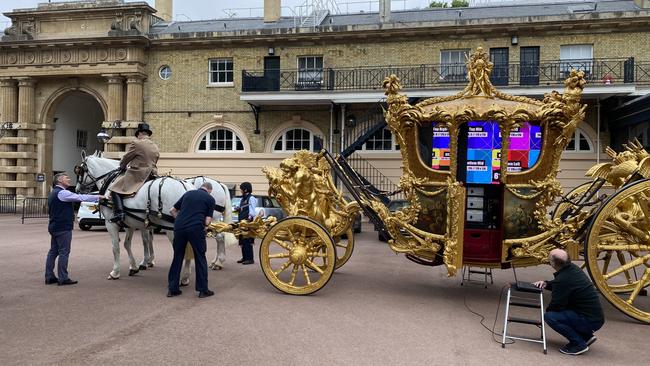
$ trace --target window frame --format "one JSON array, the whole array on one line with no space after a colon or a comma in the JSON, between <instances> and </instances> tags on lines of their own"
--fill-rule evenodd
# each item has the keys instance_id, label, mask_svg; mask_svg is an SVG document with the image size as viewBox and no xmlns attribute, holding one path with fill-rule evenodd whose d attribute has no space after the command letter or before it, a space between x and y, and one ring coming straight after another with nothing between
<instances>
[{"instance_id":1,"label":"window frame","mask_svg":"<svg viewBox=\"0 0 650 366\"><path fill-rule=\"evenodd\" d=\"M458 83L466 81L467 77L466 60L470 53L471 49L440 49L440 77L442 82ZM457 53L459 60L452 60L451 54ZM448 61L444 59L446 52L450 56Z\"/></svg>"},{"instance_id":2,"label":"window frame","mask_svg":"<svg viewBox=\"0 0 650 366\"><path fill-rule=\"evenodd\" d=\"M235 131L226 127L217 127L207 130L198 140L198 142L195 148L195 152L203 154L218 153L244 153L246 150L243 141ZM214 150L207 148L211 146L212 140L210 135L214 132L216 133L217 137L214 141L219 145L218 131L222 129L226 133L231 133L232 135L231 139L232 143L233 149L229 150L222 150L216 149ZM206 149L202 150L200 148L201 144L205 141ZM237 149L238 143L241 145L241 150ZM222 139L223 143L227 142L227 139Z\"/></svg>"},{"instance_id":3,"label":"window frame","mask_svg":"<svg viewBox=\"0 0 650 366\"><path fill-rule=\"evenodd\" d=\"M83 130L77 129L76 132L76 148L79 149L86 149L88 145L88 132L87 130Z\"/></svg>"},{"instance_id":4,"label":"window frame","mask_svg":"<svg viewBox=\"0 0 650 366\"><path fill-rule=\"evenodd\" d=\"M566 147L563 152L570 153L592 153L595 151L594 147L594 143L587 133L583 130L579 128L576 128L573 135L572 139L568 142ZM580 150L580 138L581 134L583 136L589 146L589 150ZM574 145L573 149L568 149L570 142L574 140Z\"/></svg>"},{"instance_id":5,"label":"window frame","mask_svg":"<svg viewBox=\"0 0 650 366\"><path fill-rule=\"evenodd\" d=\"M164 81L170 80L173 75L173 71L171 67L170 66L165 64L165 65L160 66L158 73L159 78ZM163 70L164 70L168 68L169 72L165 78L163 75Z\"/></svg>"},{"instance_id":6,"label":"window frame","mask_svg":"<svg viewBox=\"0 0 650 366\"><path fill-rule=\"evenodd\" d=\"M565 45L560 45L560 72L563 78L570 72L572 68L580 71L584 71L587 75L591 74L591 70L593 69L593 44L567 44ZM581 55L583 47L586 50L587 46L589 49L588 55ZM573 51L579 53L578 55L572 55ZM582 50L579 52L576 50Z\"/></svg>"},{"instance_id":7,"label":"window frame","mask_svg":"<svg viewBox=\"0 0 650 366\"><path fill-rule=\"evenodd\" d=\"M299 130L307 131L309 134L309 147L308 151L314 152L314 148L316 144L316 138L320 138L322 142L321 144L324 144L322 137L317 136L313 131L308 128L298 126L300 127L293 127L285 129L275 140L272 145L272 153L292 153L303 149L297 149L287 150L287 143L288 139L287 134L292 131ZM276 146L281 140L281 149L277 151Z\"/></svg>"},{"instance_id":8,"label":"window frame","mask_svg":"<svg viewBox=\"0 0 650 366\"><path fill-rule=\"evenodd\" d=\"M232 57L224 57L220 58L210 58L208 61L208 86L216 86L229 87L234 86L234 61ZM225 73L225 77L226 81L217 81L213 81L213 75L216 75L217 80L219 80L220 73ZM222 70L218 69L218 65L223 62L226 66L226 68ZM217 64L217 69L213 71L213 64ZM231 79L232 80L227 81L229 74ZM230 66L230 71L227 67L229 62Z\"/></svg>"},{"instance_id":9,"label":"window frame","mask_svg":"<svg viewBox=\"0 0 650 366\"><path fill-rule=\"evenodd\" d=\"M323 83L324 63L324 59L323 55L302 55L296 57L297 67L297 84L307 84L320 85ZM310 58L313 62L313 67L310 67L307 65ZM306 67L301 67L301 60L305 60ZM320 68L316 66L318 60L320 60Z\"/></svg>"},{"instance_id":10,"label":"window frame","mask_svg":"<svg viewBox=\"0 0 650 366\"><path fill-rule=\"evenodd\" d=\"M393 131L387 127L375 133L379 132L386 133L386 132L390 133L391 145L391 149L367 149L367 145L370 140L374 139L375 135L371 136L362 146L360 150L365 153L382 153L399 152L400 148L396 141L395 135L391 132ZM374 140L375 142L379 141L383 142L387 141L385 134L380 140Z\"/></svg>"}]
</instances>

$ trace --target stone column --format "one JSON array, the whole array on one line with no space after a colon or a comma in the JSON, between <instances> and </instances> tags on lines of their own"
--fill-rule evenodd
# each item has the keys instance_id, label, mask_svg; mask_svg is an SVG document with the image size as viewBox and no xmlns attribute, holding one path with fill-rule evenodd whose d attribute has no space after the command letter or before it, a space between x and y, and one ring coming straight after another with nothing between
<instances>
[{"instance_id":1,"label":"stone column","mask_svg":"<svg viewBox=\"0 0 650 366\"><path fill-rule=\"evenodd\" d=\"M0 142L0 194L15 194L15 187L13 183L16 179L15 169L16 161L12 154L16 152L16 146L11 139L15 140L16 135L15 131L3 131L5 136ZM18 92L16 85L16 80L7 78L8 79L0 79L0 126L6 122L17 123Z\"/></svg>"},{"instance_id":2,"label":"stone column","mask_svg":"<svg viewBox=\"0 0 650 366\"><path fill-rule=\"evenodd\" d=\"M143 122L143 84L144 78L139 75L130 75L127 79L127 107L126 120L130 122Z\"/></svg>"},{"instance_id":3,"label":"stone column","mask_svg":"<svg viewBox=\"0 0 650 366\"><path fill-rule=\"evenodd\" d=\"M106 76L108 83L108 108L106 119L107 122L113 122L117 120L123 121L123 117L124 85L124 78L118 75L110 75Z\"/></svg>"},{"instance_id":4,"label":"stone column","mask_svg":"<svg viewBox=\"0 0 650 366\"><path fill-rule=\"evenodd\" d=\"M30 196L34 196L36 183L35 180L36 157L35 114L35 80L32 78L20 78L18 84L18 122L20 126L18 133L19 140L18 151L21 157L17 159L17 166L22 167L22 172L17 174L16 178L17 182L23 182L22 187L18 187L16 191L17 195Z\"/></svg>"},{"instance_id":5,"label":"stone column","mask_svg":"<svg viewBox=\"0 0 650 366\"><path fill-rule=\"evenodd\" d=\"M109 126L116 121L122 122L124 119L124 77L117 75L105 75L108 83L108 94L106 122L105 127ZM104 151L108 152L121 151L121 145L110 142L105 145ZM109 132L113 136L122 136L123 134L121 129L110 129Z\"/></svg>"}]
</instances>

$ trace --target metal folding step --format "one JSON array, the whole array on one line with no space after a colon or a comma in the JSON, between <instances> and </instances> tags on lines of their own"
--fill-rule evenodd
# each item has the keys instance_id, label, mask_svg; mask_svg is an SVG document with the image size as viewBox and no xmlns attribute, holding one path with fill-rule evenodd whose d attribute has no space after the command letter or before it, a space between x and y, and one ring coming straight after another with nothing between
<instances>
[{"instance_id":1,"label":"metal folding step","mask_svg":"<svg viewBox=\"0 0 650 366\"><path fill-rule=\"evenodd\" d=\"M514 282L509 289L507 295L507 300L505 309L504 326L502 338L502 348L505 348L507 339L514 340L518 340L537 343L542 343L544 355L547 353L546 337L544 319L544 312L543 289L534 290L529 287L521 288ZM541 329L541 333L540 338L531 338L508 335L508 325L511 323L518 323L522 324L533 325ZM534 319L511 316L510 311L510 306L518 307L539 309L540 319ZM531 294L534 296L523 296L523 294Z\"/></svg>"}]
</instances>

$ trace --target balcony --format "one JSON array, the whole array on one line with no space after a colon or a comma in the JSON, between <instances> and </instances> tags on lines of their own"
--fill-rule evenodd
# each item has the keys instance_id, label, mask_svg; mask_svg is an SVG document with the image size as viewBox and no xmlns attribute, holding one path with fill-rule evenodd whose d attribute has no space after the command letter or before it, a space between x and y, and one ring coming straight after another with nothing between
<instances>
[{"instance_id":1,"label":"balcony","mask_svg":"<svg viewBox=\"0 0 650 366\"><path fill-rule=\"evenodd\" d=\"M288 92L319 91L323 92L338 91L364 91L381 90L382 82L386 76L393 74L399 76L403 89L433 89L467 85L465 64L424 64L422 65L390 66L370 66L339 68L327 68L316 70L242 70L242 92ZM593 85L650 84L650 61L642 62L635 62L634 58L613 59L566 60L544 61L537 63L514 63L494 66L491 77L493 84L497 86L524 87L561 85L571 69L584 70L587 81Z\"/></svg>"}]
</instances>

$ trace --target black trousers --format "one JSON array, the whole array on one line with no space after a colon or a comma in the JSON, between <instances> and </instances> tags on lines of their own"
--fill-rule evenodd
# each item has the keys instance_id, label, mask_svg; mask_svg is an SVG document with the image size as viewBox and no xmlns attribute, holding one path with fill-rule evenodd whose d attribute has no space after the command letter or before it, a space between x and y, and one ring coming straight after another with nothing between
<instances>
[{"instance_id":1,"label":"black trousers","mask_svg":"<svg viewBox=\"0 0 650 366\"><path fill-rule=\"evenodd\" d=\"M208 274L206 254L206 241L204 228L201 226L194 226L189 228L177 229L174 230L173 250L173 259L168 276L168 289L172 291L178 291L183 260L186 246L188 241L192 247L195 259L195 270L196 274L195 289L200 292L208 290Z\"/></svg>"},{"instance_id":2,"label":"black trousers","mask_svg":"<svg viewBox=\"0 0 650 366\"><path fill-rule=\"evenodd\" d=\"M254 238L241 238L239 241L239 245L241 246L242 258L245 261L250 261L254 260L253 249Z\"/></svg>"}]
</instances>

